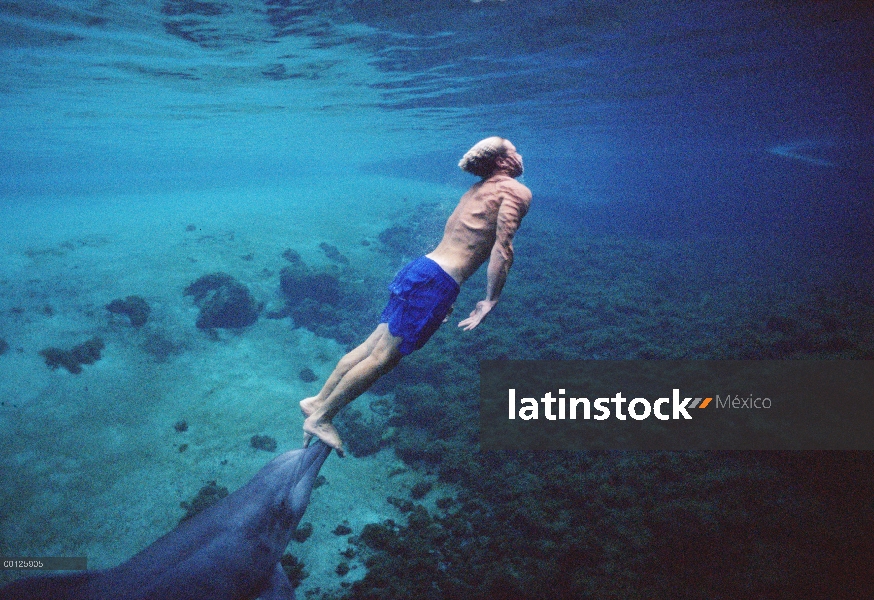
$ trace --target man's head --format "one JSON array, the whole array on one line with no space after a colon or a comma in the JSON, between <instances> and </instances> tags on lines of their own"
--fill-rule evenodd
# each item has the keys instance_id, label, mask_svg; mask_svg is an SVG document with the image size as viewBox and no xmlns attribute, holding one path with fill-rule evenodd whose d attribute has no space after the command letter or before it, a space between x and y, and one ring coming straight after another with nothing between
<instances>
[{"instance_id":1,"label":"man's head","mask_svg":"<svg viewBox=\"0 0 874 600\"><path fill-rule=\"evenodd\" d=\"M504 172L514 178L520 176L523 172L522 156L518 153L512 143L501 137L493 136L480 141L471 148L463 157L459 163L459 167L463 170L479 177L489 177L497 171Z\"/></svg>"}]
</instances>

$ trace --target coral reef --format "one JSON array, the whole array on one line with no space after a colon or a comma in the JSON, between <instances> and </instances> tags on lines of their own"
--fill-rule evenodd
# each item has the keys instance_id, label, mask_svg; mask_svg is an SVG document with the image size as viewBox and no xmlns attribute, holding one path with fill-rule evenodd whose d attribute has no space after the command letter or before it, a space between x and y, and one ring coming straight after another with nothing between
<instances>
[{"instance_id":1,"label":"coral reef","mask_svg":"<svg viewBox=\"0 0 874 600\"><path fill-rule=\"evenodd\" d=\"M300 380L309 383L315 381L319 378L311 368L305 368L300 371L299 376Z\"/></svg>"},{"instance_id":2,"label":"coral reef","mask_svg":"<svg viewBox=\"0 0 874 600\"><path fill-rule=\"evenodd\" d=\"M779 308L769 306L766 310L751 314L743 329L744 334L729 336L718 355L722 358L751 359L799 359L874 360L874 294L868 289L845 283L840 294L835 294L835 289L815 289L811 295Z\"/></svg>"},{"instance_id":3,"label":"coral reef","mask_svg":"<svg viewBox=\"0 0 874 600\"><path fill-rule=\"evenodd\" d=\"M431 515L421 504L412 506L405 525L391 520L366 525L354 542L367 569L366 577L352 585L348 598L485 598L742 597L792 597L793 585L804 576L816 550L805 545L805 515L820 508L795 497L787 471L799 473L804 457L730 457L721 453L549 453L491 453L470 461L477 480L469 480L458 501ZM780 559L780 568L775 573L764 556L779 556L785 542L803 553L797 560ZM845 532L819 533L833 545ZM750 529L758 522L769 523L764 528ZM786 594L770 594L768 590L785 590ZM757 511L743 510L754 503ZM695 555L694 568L687 561Z\"/></svg>"},{"instance_id":4,"label":"coral reef","mask_svg":"<svg viewBox=\"0 0 874 600\"><path fill-rule=\"evenodd\" d=\"M135 327L141 327L146 323L151 310L147 302L141 297L136 295L128 296L124 299L116 299L107 304L106 308L110 313L126 315L129 319L130 324Z\"/></svg>"},{"instance_id":5,"label":"coral reef","mask_svg":"<svg viewBox=\"0 0 874 600\"><path fill-rule=\"evenodd\" d=\"M410 512L413 510L414 506L413 502L403 499L391 496L388 496L386 500L388 503L396 507L400 512L405 514Z\"/></svg>"},{"instance_id":6,"label":"coral reef","mask_svg":"<svg viewBox=\"0 0 874 600\"><path fill-rule=\"evenodd\" d=\"M184 348L184 343L178 343L169 338L165 332L159 331L152 331L146 335L145 339L141 342L141 347L145 352L153 357L155 361L161 363L165 362L172 356L180 354Z\"/></svg>"},{"instance_id":7,"label":"coral reef","mask_svg":"<svg viewBox=\"0 0 874 600\"><path fill-rule=\"evenodd\" d=\"M432 250L439 240L444 227L447 214L437 203L423 203L410 208L406 207L401 217L403 223L390 226L381 232L378 236L381 251L393 258L394 262L398 265L412 258L423 255Z\"/></svg>"},{"instance_id":8,"label":"coral reef","mask_svg":"<svg viewBox=\"0 0 874 600\"><path fill-rule=\"evenodd\" d=\"M277 441L270 436L266 435L256 434L250 440L251 447L270 452L276 451L277 447Z\"/></svg>"},{"instance_id":9,"label":"coral reef","mask_svg":"<svg viewBox=\"0 0 874 600\"><path fill-rule=\"evenodd\" d=\"M291 263L297 265L303 265L302 259L299 253L290 248L284 250L281 256L286 260Z\"/></svg>"},{"instance_id":10,"label":"coral reef","mask_svg":"<svg viewBox=\"0 0 874 600\"><path fill-rule=\"evenodd\" d=\"M415 231L409 227L395 225L384 230L379 234L378 238L388 252L401 256L406 256L410 254L413 248L417 245L418 241Z\"/></svg>"},{"instance_id":11,"label":"coral reef","mask_svg":"<svg viewBox=\"0 0 874 600\"><path fill-rule=\"evenodd\" d=\"M303 326L324 337L331 337L345 344L357 343L372 331L379 308L374 300L373 289L376 284L370 279L353 284L347 275L349 268L342 272L334 266L328 271L316 271L308 267L293 250L287 250L283 255L291 264L280 270L280 290L286 301L286 310L274 311L276 316L291 316L297 326Z\"/></svg>"},{"instance_id":12,"label":"coral reef","mask_svg":"<svg viewBox=\"0 0 874 600\"><path fill-rule=\"evenodd\" d=\"M326 257L335 262L342 264L349 264L349 259L345 256L339 252L338 248L325 242L319 243L319 248L325 253Z\"/></svg>"},{"instance_id":13,"label":"coral reef","mask_svg":"<svg viewBox=\"0 0 874 600\"><path fill-rule=\"evenodd\" d=\"M293 588L297 588L305 578L309 576L309 574L304 568L304 564L291 554L285 553L280 560L280 563Z\"/></svg>"},{"instance_id":14,"label":"coral reef","mask_svg":"<svg viewBox=\"0 0 874 600\"><path fill-rule=\"evenodd\" d=\"M312 535L313 531L313 527L312 523L307 522L299 525L293 533L292 535L292 539L297 542L301 543L305 541Z\"/></svg>"},{"instance_id":15,"label":"coral reef","mask_svg":"<svg viewBox=\"0 0 874 600\"><path fill-rule=\"evenodd\" d=\"M54 370L62 366L72 374L78 374L82 372L81 364L89 365L94 363L101 358L101 352L106 345L100 337L95 337L68 350L51 347L44 349L39 352L44 358L47 366Z\"/></svg>"},{"instance_id":16,"label":"coral reef","mask_svg":"<svg viewBox=\"0 0 874 600\"><path fill-rule=\"evenodd\" d=\"M307 299L311 299L321 304L326 304L337 307L341 302L343 296L339 280L334 276L327 273L318 273L314 274L304 271L297 270L289 267L284 267L280 273L280 288L287 300L292 304L297 304Z\"/></svg>"},{"instance_id":17,"label":"coral reef","mask_svg":"<svg viewBox=\"0 0 874 600\"><path fill-rule=\"evenodd\" d=\"M4 354L7 350L8 350L9 346L8 342L4 339L0 337L0 355Z\"/></svg>"},{"instance_id":18,"label":"coral reef","mask_svg":"<svg viewBox=\"0 0 874 600\"><path fill-rule=\"evenodd\" d=\"M184 294L193 296L194 302L201 309L195 326L201 329L226 328L241 328L254 324L263 306L259 305L250 294L248 288L226 273L213 273L201 277L187 287Z\"/></svg>"},{"instance_id":19,"label":"coral reef","mask_svg":"<svg viewBox=\"0 0 874 600\"><path fill-rule=\"evenodd\" d=\"M431 490L433 486L432 482L426 481L420 481L413 485L410 492L410 496L415 500L420 500L426 496Z\"/></svg>"},{"instance_id":20,"label":"coral reef","mask_svg":"<svg viewBox=\"0 0 874 600\"><path fill-rule=\"evenodd\" d=\"M387 498L408 520L367 524L353 542L368 574L343 592L344 598L595 598L871 596L872 586L857 577L874 558L870 537L870 499L874 494L874 460L869 453L595 452L477 452L479 360L483 358L567 359L718 358L873 359L874 351L874 287L839 283L777 302L743 290L704 257L713 255L698 240L688 255L654 241L591 237L570 247L554 230L534 228L533 235L519 236L516 261L504 296L491 319L472 335L439 332L424 349L404 359L392 375L375 384L373 391L395 391L395 407L389 419L395 453L416 472L454 486L458 494L438 498L433 515L410 499ZM383 250L403 254L410 233L395 229L382 238ZM464 288L457 306L473 306L482 290ZM346 442L358 434L339 426ZM543 290L574 290L574 294L547 293ZM771 293L764 285L756 293Z\"/></svg>"},{"instance_id":21,"label":"coral reef","mask_svg":"<svg viewBox=\"0 0 874 600\"><path fill-rule=\"evenodd\" d=\"M202 487L191 501L184 501L180 503L180 507L186 510L185 515L180 519L180 523L185 521L229 495L228 489L223 486L219 486L216 481L211 481Z\"/></svg>"},{"instance_id":22,"label":"coral reef","mask_svg":"<svg viewBox=\"0 0 874 600\"><path fill-rule=\"evenodd\" d=\"M373 454L386 445L383 435L385 428L386 418L365 418L364 413L356 408L350 406L339 413L334 422L344 433L344 443L348 452L357 457L363 457Z\"/></svg>"}]
</instances>

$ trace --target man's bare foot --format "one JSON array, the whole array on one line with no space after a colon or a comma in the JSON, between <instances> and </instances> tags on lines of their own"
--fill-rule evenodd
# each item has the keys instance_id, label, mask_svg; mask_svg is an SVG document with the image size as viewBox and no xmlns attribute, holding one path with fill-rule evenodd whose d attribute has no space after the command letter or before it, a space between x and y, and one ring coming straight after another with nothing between
<instances>
[{"instance_id":1,"label":"man's bare foot","mask_svg":"<svg viewBox=\"0 0 874 600\"><path fill-rule=\"evenodd\" d=\"M301 410L305 417L311 416L315 411L317 407L317 397L315 396L313 397L305 398L299 403Z\"/></svg>"},{"instance_id":2,"label":"man's bare foot","mask_svg":"<svg viewBox=\"0 0 874 600\"><path fill-rule=\"evenodd\" d=\"M319 420L309 416L304 422L303 426L304 432L304 445L307 446L313 437L317 437L323 442L336 450L337 454L341 457L345 457L342 441L336 429L328 419L323 418Z\"/></svg>"}]
</instances>

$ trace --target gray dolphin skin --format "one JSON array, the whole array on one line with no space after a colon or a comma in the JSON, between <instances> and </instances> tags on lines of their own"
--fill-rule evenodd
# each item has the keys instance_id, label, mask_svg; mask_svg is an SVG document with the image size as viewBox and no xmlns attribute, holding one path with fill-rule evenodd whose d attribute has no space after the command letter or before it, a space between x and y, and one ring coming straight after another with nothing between
<instances>
[{"instance_id":1,"label":"gray dolphin skin","mask_svg":"<svg viewBox=\"0 0 874 600\"><path fill-rule=\"evenodd\" d=\"M260 598L267 600L289 599L294 597L293 588L280 566L279 561L306 509L317 474L332 449L319 441L306 448L286 452L262 468L245 486L183 523L126 562L112 569L21 579L0 589L0 600L238 600Z\"/></svg>"}]
</instances>

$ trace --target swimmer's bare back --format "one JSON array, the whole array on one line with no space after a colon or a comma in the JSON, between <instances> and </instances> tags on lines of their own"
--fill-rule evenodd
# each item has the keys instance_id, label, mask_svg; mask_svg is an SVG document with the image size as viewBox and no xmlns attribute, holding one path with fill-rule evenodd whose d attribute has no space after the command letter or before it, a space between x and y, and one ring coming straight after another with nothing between
<instances>
[{"instance_id":1,"label":"swimmer's bare back","mask_svg":"<svg viewBox=\"0 0 874 600\"><path fill-rule=\"evenodd\" d=\"M454 211L447 221L441 243L427 256L436 262L461 285L488 259L496 260L505 276L512 262L513 253L512 240L531 203L532 195L528 188L506 174L497 174L474 185L463 195Z\"/></svg>"}]
</instances>

